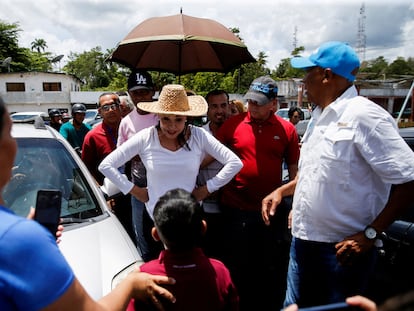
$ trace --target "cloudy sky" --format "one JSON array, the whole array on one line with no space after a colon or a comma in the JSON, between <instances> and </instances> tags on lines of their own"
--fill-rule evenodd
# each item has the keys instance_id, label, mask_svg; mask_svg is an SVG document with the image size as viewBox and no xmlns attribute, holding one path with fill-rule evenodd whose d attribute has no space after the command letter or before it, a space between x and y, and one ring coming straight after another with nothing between
<instances>
[{"instance_id":1,"label":"cloudy sky","mask_svg":"<svg viewBox=\"0 0 414 311\"><path fill-rule=\"evenodd\" d=\"M138 24L150 17L173 15L178 14L182 7L183 14L216 20L228 28L235 27L239 28L240 34L252 55L256 57L261 50L266 53L269 68L274 69L281 59L289 57L296 37L296 45L305 47L304 55L308 54L324 41L333 40L346 41L356 48L359 28L359 20L363 20L366 38L365 61L382 55L389 61L394 61L399 55L405 58L414 57L414 0L367 0L363 1L349 0L266 0L245 1L241 0L121 0L1 0L0 21L19 24L21 31L19 41L20 46L31 48L29 43L39 38L44 39L48 46L46 50L55 55L63 54L62 65L67 61L67 55L71 52L81 53L99 45L105 50L113 48ZM360 11L363 2L365 7L365 14L361 16Z\"/></svg>"}]
</instances>

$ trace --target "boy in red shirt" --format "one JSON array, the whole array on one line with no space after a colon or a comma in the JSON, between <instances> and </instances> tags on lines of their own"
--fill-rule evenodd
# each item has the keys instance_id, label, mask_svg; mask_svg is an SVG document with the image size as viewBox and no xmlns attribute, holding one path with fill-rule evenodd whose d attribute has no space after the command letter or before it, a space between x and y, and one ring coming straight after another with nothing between
<instances>
[{"instance_id":1,"label":"boy in red shirt","mask_svg":"<svg viewBox=\"0 0 414 311\"><path fill-rule=\"evenodd\" d=\"M176 283L168 288L176 298L175 304L165 301L161 302L166 310L178 310L182 311L189 310L207 311L222 310L239 310L238 296L228 270L223 263L217 260L208 258L198 246L201 238L206 230L206 223L203 219L203 212L201 207L192 195L183 189L175 189L168 192L158 200L154 210L154 220L155 226L152 230L152 234L155 240L161 240L165 248L157 259L147 262L140 267L141 271L159 275L167 275L175 279ZM127 311L138 310L153 310L151 306L138 301L131 301Z\"/></svg>"}]
</instances>

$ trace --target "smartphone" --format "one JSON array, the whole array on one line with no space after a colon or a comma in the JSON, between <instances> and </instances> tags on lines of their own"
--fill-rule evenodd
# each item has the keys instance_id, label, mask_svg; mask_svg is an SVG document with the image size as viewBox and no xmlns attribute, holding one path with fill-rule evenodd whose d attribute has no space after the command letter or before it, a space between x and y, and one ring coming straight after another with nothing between
<instances>
[{"instance_id":1,"label":"smartphone","mask_svg":"<svg viewBox=\"0 0 414 311\"><path fill-rule=\"evenodd\" d=\"M49 230L53 236L56 236L57 229L60 222L60 218L62 198L62 193L60 190L48 189L41 189L43 190L38 190L37 195L34 219Z\"/></svg>"},{"instance_id":2,"label":"smartphone","mask_svg":"<svg viewBox=\"0 0 414 311\"><path fill-rule=\"evenodd\" d=\"M335 303L317 306L307 307L297 309L300 311L335 311L341 311L362 310L361 308L349 305L345 302L341 302L339 303Z\"/></svg>"}]
</instances>

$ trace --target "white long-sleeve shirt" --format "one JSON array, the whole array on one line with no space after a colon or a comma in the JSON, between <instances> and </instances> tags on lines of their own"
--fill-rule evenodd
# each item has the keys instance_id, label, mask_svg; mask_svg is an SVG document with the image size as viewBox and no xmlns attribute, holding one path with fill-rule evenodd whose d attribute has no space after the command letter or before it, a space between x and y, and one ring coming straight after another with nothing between
<instances>
[{"instance_id":1,"label":"white long-sleeve shirt","mask_svg":"<svg viewBox=\"0 0 414 311\"><path fill-rule=\"evenodd\" d=\"M130 192L134 184L119 172L118 168L135 156L139 155L147 170L147 177L149 201L145 203L148 213L152 217L154 207L159 197L163 195L169 190L176 188L181 188L187 191L192 192L196 184L196 180L200 166L205 154L209 154L224 165L222 169L212 178L207 181L207 188L210 193L217 190L229 182L239 171L242 167L242 162L235 154L202 128L190 126L191 134L187 143L191 150L182 147L174 152L161 146L156 127L153 126L142 130L133 136L116 149L103 160L98 169L107 177L125 194Z\"/></svg>"}]
</instances>

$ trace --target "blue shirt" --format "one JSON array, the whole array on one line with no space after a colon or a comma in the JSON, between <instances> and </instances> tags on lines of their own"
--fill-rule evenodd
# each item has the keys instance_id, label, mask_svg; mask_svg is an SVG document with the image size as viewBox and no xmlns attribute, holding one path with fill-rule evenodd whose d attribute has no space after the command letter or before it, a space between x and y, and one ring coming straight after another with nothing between
<instances>
[{"instance_id":1,"label":"blue shirt","mask_svg":"<svg viewBox=\"0 0 414 311\"><path fill-rule=\"evenodd\" d=\"M38 310L52 303L68 290L74 279L74 274L60 251L53 236L37 222L17 216L10 210L0 205L0 310L4 311L11 310Z\"/></svg>"}]
</instances>

